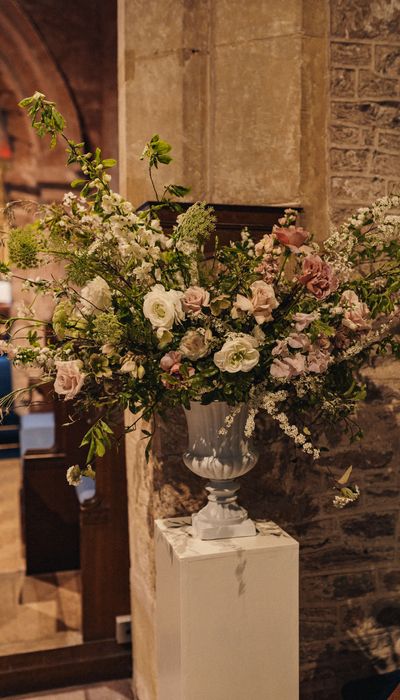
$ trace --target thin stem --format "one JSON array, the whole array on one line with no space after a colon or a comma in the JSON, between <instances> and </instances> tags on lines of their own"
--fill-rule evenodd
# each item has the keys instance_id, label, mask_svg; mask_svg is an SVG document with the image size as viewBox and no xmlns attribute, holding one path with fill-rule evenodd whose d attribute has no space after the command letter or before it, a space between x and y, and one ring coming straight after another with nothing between
<instances>
[{"instance_id":1,"label":"thin stem","mask_svg":"<svg viewBox=\"0 0 400 700\"><path fill-rule=\"evenodd\" d=\"M290 256L290 251L286 251L284 255L284 258L276 283L278 285L282 275L287 262Z\"/></svg>"},{"instance_id":2,"label":"thin stem","mask_svg":"<svg viewBox=\"0 0 400 700\"><path fill-rule=\"evenodd\" d=\"M152 176L152 168L150 164L149 166L149 176L156 198L157 202L159 202L160 201L158 193Z\"/></svg>"}]
</instances>

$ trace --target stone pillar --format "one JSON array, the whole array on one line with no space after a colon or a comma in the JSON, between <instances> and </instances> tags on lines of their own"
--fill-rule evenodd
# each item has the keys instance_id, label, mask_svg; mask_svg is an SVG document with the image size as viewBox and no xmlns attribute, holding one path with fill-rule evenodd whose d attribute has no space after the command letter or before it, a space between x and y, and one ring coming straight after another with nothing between
<instances>
[{"instance_id":1,"label":"stone pillar","mask_svg":"<svg viewBox=\"0 0 400 700\"><path fill-rule=\"evenodd\" d=\"M325 1L293 0L246 0L119 0L119 95L120 191L137 205L154 197L143 162L138 159L145 143L155 132L172 144L174 161L168 168L160 167L157 177L160 184L174 182L191 186L190 200L202 199L222 203L305 205L303 223L314 227L322 238L326 234L327 214L325 147L327 52L327 10ZM178 411L172 417L167 428L159 428L149 463L144 462L144 446L139 430L128 436L127 445L130 513L135 689L138 700L157 700L155 677L153 519L189 512L202 493L202 486L195 477L189 477L179 458L185 443L184 420Z\"/></svg>"}]
</instances>

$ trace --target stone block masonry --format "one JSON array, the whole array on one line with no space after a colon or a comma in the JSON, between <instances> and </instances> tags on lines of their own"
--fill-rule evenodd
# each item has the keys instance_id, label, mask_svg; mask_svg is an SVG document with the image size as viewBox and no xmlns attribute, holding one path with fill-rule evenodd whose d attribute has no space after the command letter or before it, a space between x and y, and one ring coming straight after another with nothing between
<instances>
[{"instance_id":1,"label":"stone block masonry","mask_svg":"<svg viewBox=\"0 0 400 700\"><path fill-rule=\"evenodd\" d=\"M330 0L331 18L330 65L331 87L330 136L330 165L331 215L336 224L357 207L367 205L373 198L400 191L400 3L396 0L383 3L378 0Z\"/></svg>"}]
</instances>

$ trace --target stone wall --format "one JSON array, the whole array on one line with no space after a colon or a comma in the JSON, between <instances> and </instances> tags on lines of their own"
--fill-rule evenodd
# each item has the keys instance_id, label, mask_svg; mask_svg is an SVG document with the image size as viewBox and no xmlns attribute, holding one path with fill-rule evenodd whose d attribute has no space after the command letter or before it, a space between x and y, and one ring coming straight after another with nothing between
<instances>
[{"instance_id":1,"label":"stone wall","mask_svg":"<svg viewBox=\"0 0 400 700\"><path fill-rule=\"evenodd\" d=\"M400 190L400 6L398 0L331 0L331 41L330 45L331 71L330 158L332 217L337 221L355 208L367 204L374 198Z\"/></svg>"},{"instance_id":2,"label":"stone wall","mask_svg":"<svg viewBox=\"0 0 400 700\"><path fill-rule=\"evenodd\" d=\"M288 530L299 539L301 547L301 638L302 700L337 699L344 681L396 669L400 662L400 630L398 538L399 438L400 377L399 366L386 362L365 372L368 388L368 401L360 408L358 419L365 435L362 442L351 445L345 437L330 431L330 451L322 463L337 472L351 464L362 493L360 501L353 507L336 513L331 507L324 477L319 484L316 469L295 464L293 482L286 471L274 500L277 520L282 523L286 519ZM330 0L330 101L329 146L330 207L333 221L339 222L355 208L369 204L375 198L400 189L400 6L398 2L373 0ZM297 495L290 504L290 513L286 513L288 493L293 490Z\"/></svg>"}]
</instances>

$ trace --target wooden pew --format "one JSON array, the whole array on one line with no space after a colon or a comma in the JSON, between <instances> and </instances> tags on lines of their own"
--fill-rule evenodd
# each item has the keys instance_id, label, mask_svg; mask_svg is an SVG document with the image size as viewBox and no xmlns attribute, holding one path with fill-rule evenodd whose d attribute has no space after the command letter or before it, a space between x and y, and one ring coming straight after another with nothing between
<instances>
[{"instance_id":1,"label":"wooden pew","mask_svg":"<svg viewBox=\"0 0 400 700\"><path fill-rule=\"evenodd\" d=\"M81 504L80 522L81 542L81 557L83 633L84 642L115 637L115 616L130 614L129 577L129 556L127 494L124 438L118 444L113 446L106 454L104 458L96 460L96 492L93 498ZM121 414L117 419L118 423L117 432L122 436L123 428L123 418Z\"/></svg>"},{"instance_id":2,"label":"wooden pew","mask_svg":"<svg viewBox=\"0 0 400 700\"><path fill-rule=\"evenodd\" d=\"M66 407L61 401L54 401L55 421L55 441L53 447L45 450L28 450L23 457L22 519L26 551L27 575L67 570L75 570L80 568L79 521L79 505L74 489L69 486L66 480L66 470L71 464L78 463L85 458L84 450L78 447L87 428L87 423L83 420L69 426L64 425L68 419Z\"/></svg>"}]
</instances>

